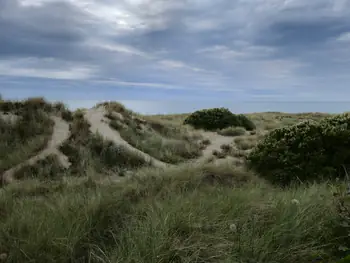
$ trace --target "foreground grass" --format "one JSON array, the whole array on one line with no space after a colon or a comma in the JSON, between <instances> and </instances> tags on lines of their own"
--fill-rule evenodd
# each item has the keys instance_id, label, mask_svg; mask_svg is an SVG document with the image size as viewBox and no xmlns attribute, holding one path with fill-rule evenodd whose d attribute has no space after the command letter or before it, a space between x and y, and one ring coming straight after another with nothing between
<instances>
[{"instance_id":1,"label":"foreground grass","mask_svg":"<svg viewBox=\"0 0 350 263\"><path fill-rule=\"evenodd\" d=\"M332 193L327 185L318 185L284 190L272 188L248 173L234 168L230 165L216 166L212 165L203 167L185 166L164 172L157 170L140 171L137 177L126 185L96 184L90 180L82 184L70 185L62 183L42 184L32 181L24 182L20 185L12 185L0 192L1 211L0 224L0 253L6 254L7 262L162 262L267 262L308 262L318 256L329 257L343 241L338 230L339 217L332 198ZM300 203L293 202L296 198Z\"/></svg>"}]
</instances>

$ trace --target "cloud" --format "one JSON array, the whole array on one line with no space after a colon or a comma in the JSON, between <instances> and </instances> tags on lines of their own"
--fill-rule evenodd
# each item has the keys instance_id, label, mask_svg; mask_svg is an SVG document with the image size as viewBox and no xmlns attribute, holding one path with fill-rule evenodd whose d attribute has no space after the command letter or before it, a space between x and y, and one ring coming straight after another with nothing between
<instances>
[{"instance_id":1,"label":"cloud","mask_svg":"<svg viewBox=\"0 0 350 263\"><path fill-rule=\"evenodd\" d=\"M52 81L71 80L83 91L86 86L82 81L88 81L96 85L114 87L111 91L117 99L119 90L138 89L176 92L181 91L184 98L193 91L199 99L206 99L207 93L198 91L216 91L218 96L231 96L236 99L270 98L276 100L284 98L295 99L309 98L313 94L319 99L335 99L350 95L347 85L349 81L350 53L350 1L346 0L216 0L180 0L176 1L154 0L0 0L0 86L5 77L17 82L28 78L47 79ZM7 79L6 86L10 85Z\"/></svg>"},{"instance_id":2,"label":"cloud","mask_svg":"<svg viewBox=\"0 0 350 263\"><path fill-rule=\"evenodd\" d=\"M342 42L350 42L350 32L344 32L346 33L342 33L337 39L337 41Z\"/></svg>"},{"instance_id":3,"label":"cloud","mask_svg":"<svg viewBox=\"0 0 350 263\"><path fill-rule=\"evenodd\" d=\"M60 62L55 59L46 59L29 58L25 59L14 59L4 60L0 61L0 76L27 77L55 79L81 80L85 80L91 78L95 74L97 70L91 67L86 66L77 64L72 64L62 61Z\"/></svg>"}]
</instances>

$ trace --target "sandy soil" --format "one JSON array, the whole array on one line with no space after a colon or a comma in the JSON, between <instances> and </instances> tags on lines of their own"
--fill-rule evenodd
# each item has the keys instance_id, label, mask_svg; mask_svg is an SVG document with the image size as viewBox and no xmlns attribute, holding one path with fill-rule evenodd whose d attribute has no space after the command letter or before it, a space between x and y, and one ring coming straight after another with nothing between
<instances>
[{"instance_id":1,"label":"sandy soil","mask_svg":"<svg viewBox=\"0 0 350 263\"><path fill-rule=\"evenodd\" d=\"M13 174L22 167L28 165L33 165L38 161L45 158L52 154L56 154L62 166L69 169L70 164L68 160L68 157L61 153L58 148L64 141L68 139L69 135L69 124L62 119L58 117L52 116L54 123L53 133L49 142L48 143L47 147L38 154L34 156L26 161L19 164L13 167L2 174L2 179L5 183L9 183L14 181Z\"/></svg>"},{"instance_id":2,"label":"sandy soil","mask_svg":"<svg viewBox=\"0 0 350 263\"><path fill-rule=\"evenodd\" d=\"M112 129L108 124L109 120L103 116L107 113L103 107L98 107L100 108L95 108L86 110L85 115L86 120L91 124L91 129L90 127L91 132L101 134L105 138L112 141L118 145L122 145L131 151L135 152L143 156L146 161L151 161L155 167L164 168L170 165L156 159L145 153L135 148L123 139L118 132Z\"/></svg>"}]
</instances>

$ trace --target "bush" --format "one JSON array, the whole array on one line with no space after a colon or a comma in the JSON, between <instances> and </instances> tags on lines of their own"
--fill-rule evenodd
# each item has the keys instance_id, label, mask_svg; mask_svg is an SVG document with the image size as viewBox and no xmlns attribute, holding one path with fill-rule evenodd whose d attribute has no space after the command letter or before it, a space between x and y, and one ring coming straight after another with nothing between
<instances>
[{"instance_id":1,"label":"bush","mask_svg":"<svg viewBox=\"0 0 350 263\"><path fill-rule=\"evenodd\" d=\"M61 113L61 115L62 119L68 122L69 122L73 121L74 117L73 119L73 113L71 111L67 110L63 110Z\"/></svg>"},{"instance_id":2,"label":"bush","mask_svg":"<svg viewBox=\"0 0 350 263\"><path fill-rule=\"evenodd\" d=\"M239 119L239 123L240 125L238 126L244 127L246 130L251 131L256 129L256 126L249 118L242 114L238 114L240 115L237 115L238 121Z\"/></svg>"},{"instance_id":3,"label":"bush","mask_svg":"<svg viewBox=\"0 0 350 263\"><path fill-rule=\"evenodd\" d=\"M184 120L184 124L190 125L197 129L200 128L207 130L212 130L223 129L229 127L236 127L240 126L246 128L247 130L251 130L255 129L254 123L245 116L240 114L241 115L236 115L231 112L225 108L215 108L211 109L208 109L197 111L193 113Z\"/></svg>"},{"instance_id":4,"label":"bush","mask_svg":"<svg viewBox=\"0 0 350 263\"><path fill-rule=\"evenodd\" d=\"M319 181L325 179L333 179L337 177L341 178L345 176L344 169L350 162L350 114L344 114L333 117L327 118L319 122L309 121L303 122L293 126L277 129L273 131L260 143L256 146L248 157L250 167L254 169L264 177L273 182L282 185L287 185L293 182L302 181Z\"/></svg>"}]
</instances>

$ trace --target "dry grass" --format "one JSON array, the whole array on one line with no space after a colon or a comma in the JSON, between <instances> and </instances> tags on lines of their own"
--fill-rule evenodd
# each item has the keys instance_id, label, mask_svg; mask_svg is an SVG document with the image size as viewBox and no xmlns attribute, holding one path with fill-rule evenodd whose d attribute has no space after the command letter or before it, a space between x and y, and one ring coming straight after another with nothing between
<instances>
[{"instance_id":1,"label":"dry grass","mask_svg":"<svg viewBox=\"0 0 350 263\"><path fill-rule=\"evenodd\" d=\"M100 174L120 173L126 169L136 169L141 167L151 165L144 161L143 157L136 153L130 151L122 146L117 146L111 141L103 139L99 134L92 134L90 131L90 125L84 118L83 114L80 112L76 112L73 119L70 129L71 134L69 140L62 145L61 150L65 155L69 156L70 161L72 165L70 173L81 176L92 170Z\"/></svg>"},{"instance_id":2,"label":"dry grass","mask_svg":"<svg viewBox=\"0 0 350 263\"><path fill-rule=\"evenodd\" d=\"M7 121L1 118L0 119L0 173L26 160L35 155L46 147L52 133L54 123L42 109L33 107L26 101L13 105L7 101L5 102L0 102L0 109L5 109L10 114L17 114L16 121Z\"/></svg>"},{"instance_id":3,"label":"dry grass","mask_svg":"<svg viewBox=\"0 0 350 263\"><path fill-rule=\"evenodd\" d=\"M248 136L239 136L234 139L234 142L238 149L243 150L247 150L251 149L256 145L258 141L258 137L255 135L252 135Z\"/></svg>"},{"instance_id":4,"label":"dry grass","mask_svg":"<svg viewBox=\"0 0 350 263\"><path fill-rule=\"evenodd\" d=\"M182 114L176 114L162 115L164 114L153 115L141 116L145 119L148 120L152 120L161 122L165 124L176 125L182 125L184 121L190 114L191 113L186 113Z\"/></svg>"},{"instance_id":5,"label":"dry grass","mask_svg":"<svg viewBox=\"0 0 350 263\"><path fill-rule=\"evenodd\" d=\"M218 131L218 134L225 136L241 136L245 134L246 134L246 132L245 128L241 127L229 127Z\"/></svg>"},{"instance_id":6,"label":"dry grass","mask_svg":"<svg viewBox=\"0 0 350 263\"><path fill-rule=\"evenodd\" d=\"M183 127L173 124L167 124L153 118L146 118L144 119L135 115L124 116L123 120L110 111L107 116L111 121L110 126L118 131L124 140L125 140L134 147L142 151L163 162L175 164L199 157L201 154L202 150L207 144L200 141L202 137L199 133L194 132L185 127Z\"/></svg>"}]
</instances>

